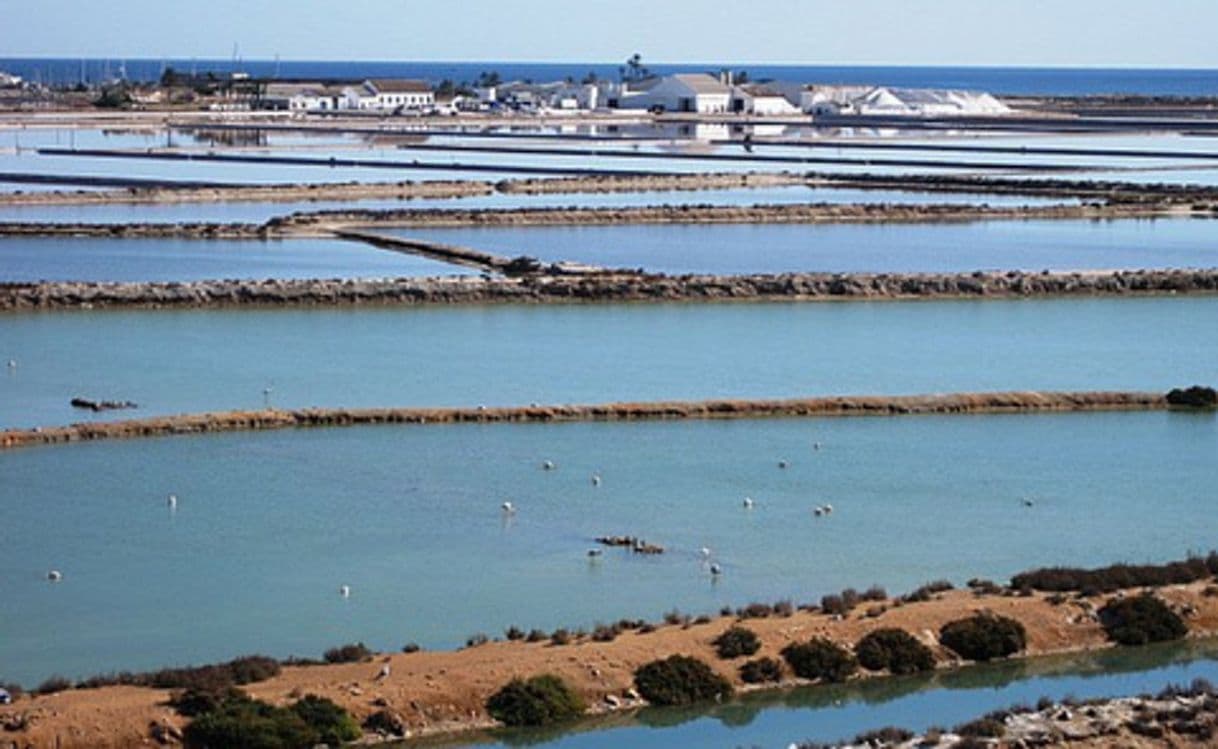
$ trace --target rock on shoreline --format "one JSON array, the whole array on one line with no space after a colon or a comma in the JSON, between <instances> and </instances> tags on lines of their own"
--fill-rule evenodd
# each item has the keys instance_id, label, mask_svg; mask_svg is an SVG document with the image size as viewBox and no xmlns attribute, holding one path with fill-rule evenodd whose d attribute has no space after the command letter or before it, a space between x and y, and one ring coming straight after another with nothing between
<instances>
[{"instance_id":1,"label":"rock on shoreline","mask_svg":"<svg viewBox=\"0 0 1218 749\"><path fill-rule=\"evenodd\" d=\"M195 308L240 306L407 305L522 303L727 301L800 301L862 299L1018 298L1060 296L1112 296L1218 293L1218 269L1202 270L1155 270L1059 273L1002 272L903 274L846 274L812 273L671 276L615 272L578 276L535 275L518 278L441 278L273 280L256 281L224 280L178 283L108 283L62 282L0 284L0 311L119 308Z\"/></svg>"}]
</instances>

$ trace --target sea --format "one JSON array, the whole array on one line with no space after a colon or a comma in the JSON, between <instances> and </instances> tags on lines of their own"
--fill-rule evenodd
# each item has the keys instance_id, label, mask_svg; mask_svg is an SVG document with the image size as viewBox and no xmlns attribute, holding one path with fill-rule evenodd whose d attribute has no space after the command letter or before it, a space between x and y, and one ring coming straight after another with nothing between
<instances>
[{"instance_id":1,"label":"sea","mask_svg":"<svg viewBox=\"0 0 1218 749\"><path fill-rule=\"evenodd\" d=\"M784 80L833 84L854 84L982 90L999 94L1034 95L1134 94L1152 96L1218 96L1218 69L1200 69L1005 67L788 65L693 62L648 65L653 73L744 71L754 80ZM550 81L571 78L579 80L591 74L603 79L615 79L620 73L620 62L576 62L554 63L489 61L473 62L273 60L109 58L0 58L0 69L46 85L93 83L121 76L134 81L155 81L169 68L190 74L244 72L254 77L286 79L318 78L359 80L376 77L420 78L435 84L445 80L471 83L484 72L496 72L502 80Z\"/></svg>"}]
</instances>

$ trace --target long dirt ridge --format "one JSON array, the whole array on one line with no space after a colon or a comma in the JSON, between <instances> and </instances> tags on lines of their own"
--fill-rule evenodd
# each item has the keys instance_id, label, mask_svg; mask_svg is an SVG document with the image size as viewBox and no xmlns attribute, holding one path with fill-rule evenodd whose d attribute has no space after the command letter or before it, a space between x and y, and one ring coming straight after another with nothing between
<instances>
[{"instance_id":1,"label":"long dirt ridge","mask_svg":"<svg viewBox=\"0 0 1218 749\"><path fill-rule=\"evenodd\" d=\"M0 431L0 449L89 441L223 432L397 424L402 425L427 425L466 423L556 423L599 421L847 417L946 414L996 414L1054 412L1136 411L1169 409L1165 393L1113 391L1063 392L1026 391L905 396L845 396L771 400L720 400L524 406L520 407L407 408L322 408L216 412Z\"/></svg>"},{"instance_id":2,"label":"long dirt ridge","mask_svg":"<svg viewBox=\"0 0 1218 749\"><path fill-rule=\"evenodd\" d=\"M516 277L468 277L383 279L239 280L127 283L74 282L0 283L0 312L112 309L174 309L289 306L300 307L377 305L420 306L463 304L539 304L709 302L807 302L849 300L1004 299L1051 297L1210 295L1218 293L1218 269L1069 272L983 272L947 274L858 274L812 273L672 276L610 271L577 275L527 274Z\"/></svg>"},{"instance_id":3,"label":"long dirt ridge","mask_svg":"<svg viewBox=\"0 0 1218 749\"><path fill-rule=\"evenodd\" d=\"M874 601L840 617L809 609L739 621L734 615L656 624L654 631L628 629L606 643L576 634L566 646L550 642L496 641L455 651L384 653L362 663L284 667L280 675L242 688L253 697L284 706L309 693L333 699L362 721L378 711L390 714L405 739L474 731L495 726L484 706L488 697L513 678L553 673L563 679L587 701L590 715L615 713L628 720L630 712L644 705L632 688L634 671L647 662L679 654L702 659L740 691L758 690L742 682L738 669L744 659L719 660L711 641L737 622L758 634L762 647L753 657L781 658L780 651L787 645L821 636L848 648L875 629L893 627L906 630L935 651L938 669L953 669L966 663L939 644L936 634L945 623L986 611L1018 620L1027 632L1027 649L1012 657L1035 669L1037 656L1085 652L1112 647L1095 613L1117 594L1059 602L1044 593L1016 595L958 590L938 594L922 602ZM18 740L18 746L105 749L148 745L150 726L172 726L178 731L188 722L167 704L172 690L107 685L24 698L0 709L0 723L18 727L2 735ZM1191 639L1218 635L1218 598L1204 593L1210 581L1157 588L1156 594L1187 620ZM790 677L762 688L779 689L812 683ZM883 673L863 673L855 679L886 678Z\"/></svg>"}]
</instances>

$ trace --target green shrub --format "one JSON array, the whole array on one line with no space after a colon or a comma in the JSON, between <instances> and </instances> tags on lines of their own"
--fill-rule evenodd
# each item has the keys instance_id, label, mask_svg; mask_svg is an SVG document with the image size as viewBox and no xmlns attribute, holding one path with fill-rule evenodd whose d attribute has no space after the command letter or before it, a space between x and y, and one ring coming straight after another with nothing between
<instances>
[{"instance_id":1,"label":"green shrub","mask_svg":"<svg viewBox=\"0 0 1218 749\"><path fill-rule=\"evenodd\" d=\"M1211 387L1196 385L1183 389L1173 389L1167 395L1167 400L1170 405L1197 408L1214 408L1218 403L1218 391Z\"/></svg>"},{"instance_id":2,"label":"green shrub","mask_svg":"<svg viewBox=\"0 0 1218 749\"><path fill-rule=\"evenodd\" d=\"M1161 600L1150 594L1144 594L1135 597L1111 601L1099 611L1100 620L1109 638L1115 642L1125 645L1138 645L1180 639L1189 632L1186 623Z\"/></svg>"},{"instance_id":3,"label":"green shrub","mask_svg":"<svg viewBox=\"0 0 1218 749\"><path fill-rule=\"evenodd\" d=\"M759 659L748 661L740 667L740 677L745 683L752 684L769 683L781 681L783 674L783 668L781 662L772 658L764 657Z\"/></svg>"},{"instance_id":4,"label":"green shrub","mask_svg":"<svg viewBox=\"0 0 1218 749\"><path fill-rule=\"evenodd\" d=\"M805 643L788 645L781 653L795 674L801 678L834 682L844 681L854 674L858 665L854 656L846 649L829 640L821 638L815 638Z\"/></svg>"},{"instance_id":5,"label":"green shrub","mask_svg":"<svg viewBox=\"0 0 1218 749\"><path fill-rule=\"evenodd\" d=\"M583 700L559 677L547 674L533 677L527 680L513 679L488 699L486 707L491 716L508 726L542 726L577 718L585 711Z\"/></svg>"},{"instance_id":6,"label":"green shrub","mask_svg":"<svg viewBox=\"0 0 1218 749\"><path fill-rule=\"evenodd\" d=\"M314 695L307 695L288 708L316 733L318 739L317 743L322 743L332 747L336 747L359 738L362 734L359 726L351 715L343 708L328 699Z\"/></svg>"},{"instance_id":7,"label":"green shrub","mask_svg":"<svg viewBox=\"0 0 1218 749\"><path fill-rule=\"evenodd\" d=\"M348 644L327 650L323 655L324 660L328 663L354 663L366 661L371 658L373 654L371 650L365 646L361 641L357 643Z\"/></svg>"},{"instance_id":8,"label":"green shrub","mask_svg":"<svg viewBox=\"0 0 1218 749\"><path fill-rule=\"evenodd\" d=\"M1001 738L1006 732L1005 723L992 716L986 716L981 718L962 724L953 729L954 733L967 738Z\"/></svg>"},{"instance_id":9,"label":"green shrub","mask_svg":"<svg viewBox=\"0 0 1218 749\"><path fill-rule=\"evenodd\" d=\"M229 702L238 702L249 699L241 690L231 687L218 690L204 689L192 687L175 694L170 698L169 703L179 715L190 717L194 717L214 711Z\"/></svg>"},{"instance_id":10,"label":"green shrub","mask_svg":"<svg viewBox=\"0 0 1218 749\"><path fill-rule=\"evenodd\" d=\"M1009 618L991 614L978 614L968 618L950 622L941 628L939 639L943 645L964 658L976 661L985 661L1008 656L1023 650L1026 646L1026 631L1021 623Z\"/></svg>"},{"instance_id":11,"label":"green shrub","mask_svg":"<svg viewBox=\"0 0 1218 749\"><path fill-rule=\"evenodd\" d=\"M1194 557L1181 561L1176 561L1158 565L1140 565L1116 564L1093 569L1061 567L1035 569L1018 574L1012 578L1011 587L1018 589L1027 588L1048 592L1070 592L1105 593L1126 589L1190 583L1208 578L1216 572L1215 556L1212 552L1208 558Z\"/></svg>"},{"instance_id":12,"label":"green shrub","mask_svg":"<svg viewBox=\"0 0 1218 749\"><path fill-rule=\"evenodd\" d=\"M675 654L667 659L653 661L640 667L635 673L634 682L640 694L651 703L657 705L686 705L723 696L730 696L733 690L730 684L705 663L695 658Z\"/></svg>"},{"instance_id":13,"label":"green shrub","mask_svg":"<svg viewBox=\"0 0 1218 749\"><path fill-rule=\"evenodd\" d=\"M932 600L933 596L936 594L953 590L954 586L950 581L944 580L939 580L927 583L911 592L901 597L901 601L905 603L925 602Z\"/></svg>"},{"instance_id":14,"label":"green shrub","mask_svg":"<svg viewBox=\"0 0 1218 749\"><path fill-rule=\"evenodd\" d=\"M735 626L726 630L715 639L712 643L716 648L717 655L723 659L731 659L743 656L750 656L756 653L761 647L760 639L754 632L744 627Z\"/></svg>"},{"instance_id":15,"label":"green shrub","mask_svg":"<svg viewBox=\"0 0 1218 749\"><path fill-rule=\"evenodd\" d=\"M861 639L855 646L855 653L860 664L865 668L872 671L887 670L894 674L906 674L932 670L935 666L935 658L932 650L903 629L887 628L873 631Z\"/></svg>"},{"instance_id":16,"label":"green shrub","mask_svg":"<svg viewBox=\"0 0 1218 749\"><path fill-rule=\"evenodd\" d=\"M241 699L226 700L215 708L196 717L184 730L185 746L197 749L212 749L218 747L241 747L245 749L300 749L314 746L319 740L319 734L293 711L250 699L242 695Z\"/></svg>"}]
</instances>

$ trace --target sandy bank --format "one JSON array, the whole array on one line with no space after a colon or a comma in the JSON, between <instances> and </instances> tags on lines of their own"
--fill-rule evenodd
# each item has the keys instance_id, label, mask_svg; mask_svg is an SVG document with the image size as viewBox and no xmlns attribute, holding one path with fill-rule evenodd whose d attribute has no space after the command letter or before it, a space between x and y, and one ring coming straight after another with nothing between
<instances>
[{"instance_id":1,"label":"sandy bank","mask_svg":"<svg viewBox=\"0 0 1218 749\"><path fill-rule=\"evenodd\" d=\"M479 728L492 724L483 707L486 698L513 677L552 673L562 676L586 698L595 711L628 710L640 704L629 697L634 670L646 662L678 653L702 658L738 687L743 687L737 672L740 661L718 660L710 642L735 621L733 617L718 617L705 624L661 626L651 633L628 631L610 642L595 642L586 637L563 647L547 643L495 642L458 651L387 654L367 663L286 668L280 676L246 688L253 696L283 704L304 693L320 694L335 700L361 719L381 709L397 715L414 737ZM747 620L747 624L763 641L759 656L777 657L785 645L820 635L850 647L868 632L881 627L900 627L934 648L943 669L960 663L937 643L936 633L944 623L984 610L1017 619L1026 627L1029 645L1023 657L1106 648L1109 644L1093 612L1104 604L1105 596L1051 605L1044 595L1013 597L952 591L918 604L863 606L842 619L802 610L790 616ZM126 687L107 687L93 690L73 690L0 707L0 722L21 714L30 717L30 728L10 735L22 747L127 747L145 745L150 722L184 723L164 704L168 691ZM1186 614L1192 637L1218 633L1218 598L1202 594L1207 583L1161 588L1158 595ZM390 676L377 680L382 664L390 665Z\"/></svg>"},{"instance_id":2,"label":"sandy bank","mask_svg":"<svg viewBox=\"0 0 1218 749\"><path fill-rule=\"evenodd\" d=\"M193 414L0 432L0 449L83 441L236 431L393 424L506 423L555 423L585 421L823 417L905 415L1148 410L1169 408L1166 396L1154 392L1009 392L911 396L854 396L775 400L715 400L514 407L323 409L240 411Z\"/></svg>"},{"instance_id":3,"label":"sandy bank","mask_svg":"<svg viewBox=\"0 0 1218 749\"><path fill-rule=\"evenodd\" d=\"M155 186L113 190L62 190L0 193L0 205L25 206L120 204L150 204L233 202L281 202L395 199L403 200L456 198L492 194L495 188L488 182L455 180L387 183L333 183L196 187Z\"/></svg>"},{"instance_id":4,"label":"sandy bank","mask_svg":"<svg viewBox=\"0 0 1218 749\"><path fill-rule=\"evenodd\" d=\"M1218 269L1202 270L1161 270L1034 273L1004 272L949 274L849 274L805 273L728 276L699 275L671 276L624 273L611 273L571 276L529 275L512 278L434 278L294 280L121 283L59 282L0 284L0 311L14 312L63 309L138 308L192 308L306 306L585 303L655 302L885 300L932 299L996 299L1083 296L1121 296L1218 293Z\"/></svg>"}]
</instances>

